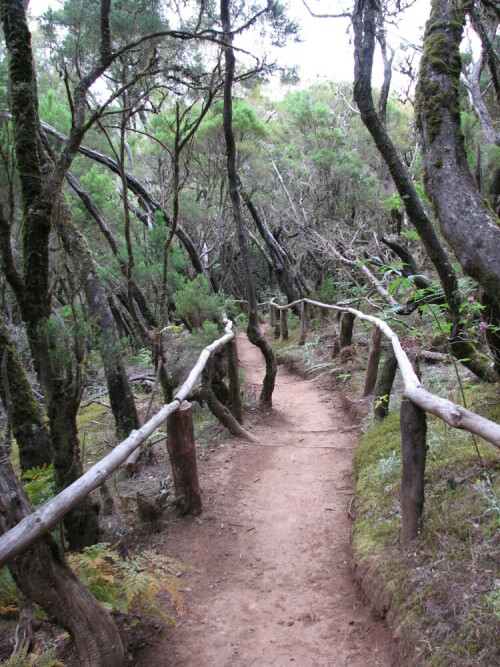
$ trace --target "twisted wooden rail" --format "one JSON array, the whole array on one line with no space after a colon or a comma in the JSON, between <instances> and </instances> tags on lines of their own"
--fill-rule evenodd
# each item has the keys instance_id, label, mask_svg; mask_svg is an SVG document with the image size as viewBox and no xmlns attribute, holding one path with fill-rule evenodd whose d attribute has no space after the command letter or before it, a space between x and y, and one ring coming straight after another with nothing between
<instances>
[{"instance_id":1,"label":"twisted wooden rail","mask_svg":"<svg viewBox=\"0 0 500 667\"><path fill-rule=\"evenodd\" d=\"M425 389L414 371L411 363L402 346L396 333L381 319L347 306L326 304L305 298L285 305L278 305L273 298L268 302L271 322L275 320L275 308L281 313L281 328L284 340L288 335L285 311L302 303L301 327L299 343L305 344L308 318L307 305L348 313L377 327L390 341L402 376L404 387L400 416L400 427L402 442L402 473L401 496L402 526L402 543L405 547L417 536L422 526L422 519L424 500L424 480L426 453L427 412L436 415L454 428L461 429L479 436L500 449L500 425L448 400L435 395Z\"/></svg>"},{"instance_id":2,"label":"twisted wooden rail","mask_svg":"<svg viewBox=\"0 0 500 667\"><path fill-rule=\"evenodd\" d=\"M0 537L0 567L27 548L30 544L48 532L64 515L105 482L109 475L125 462L128 458L152 433L164 423L168 416L177 411L185 399L189 396L202 373L208 361L213 354L235 338L232 328L232 322L226 319L224 335L206 347L200 354L196 363L171 403L165 405L146 423L139 429L134 431L105 457L85 473L80 478Z\"/></svg>"}]
</instances>

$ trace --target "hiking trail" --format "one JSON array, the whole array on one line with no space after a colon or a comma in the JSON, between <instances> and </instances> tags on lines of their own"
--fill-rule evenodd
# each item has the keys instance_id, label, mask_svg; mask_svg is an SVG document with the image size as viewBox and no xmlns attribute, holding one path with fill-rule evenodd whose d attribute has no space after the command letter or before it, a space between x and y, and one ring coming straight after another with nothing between
<instances>
[{"instance_id":1,"label":"hiking trail","mask_svg":"<svg viewBox=\"0 0 500 667\"><path fill-rule=\"evenodd\" d=\"M260 446L227 439L199 458L199 470L204 512L194 520L169 518L167 528L154 540L156 549L184 561L191 569L183 575L186 610L177 629L169 628L160 633L154 645L148 644L133 663L139 667L276 667L293 664L303 667L371 667L392 665L390 634L381 622L374 619L363 604L351 574L349 506L355 489L351 459L358 435L342 411L338 393L321 388L316 380L303 379L279 366L272 411L255 411L246 416L245 427L260 438ZM264 373L264 363L260 352L241 333L238 337L238 354L247 387L254 387L257 399Z\"/></svg>"}]
</instances>

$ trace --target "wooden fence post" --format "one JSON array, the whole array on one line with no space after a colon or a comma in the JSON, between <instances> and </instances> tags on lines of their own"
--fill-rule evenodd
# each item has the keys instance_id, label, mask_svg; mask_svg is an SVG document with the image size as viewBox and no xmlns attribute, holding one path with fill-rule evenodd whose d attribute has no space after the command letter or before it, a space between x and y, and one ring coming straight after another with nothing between
<instances>
[{"instance_id":1,"label":"wooden fence post","mask_svg":"<svg viewBox=\"0 0 500 667\"><path fill-rule=\"evenodd\" d=\"M287 310L281 310L280 312L281 330L281 337L283 341L289 340L288 339L288 333L287 314Z\"/></svg>"},{"instance_id":2,"label":"wooden fence post","mask_svg":"<svg viewBox=\"0 0 500 667\"><path fill-rule=\"evenodd\" d=\"M403 399L401 404L400 419L400 427L402 442L402 475L401 498L402 520L402 544L405 548L412 540L416 538L422 525L422 516L424 501L424 480L426 456L426 437L427 425L426 412L407 399Z\"/></svg>"},{"instance_id":3,"label":"wooden fence post","mask_svg":"<svg viewBox=\"0 0 500 667\"><path fill-rule=\"evenodd\" d=\"M183 514L189 513L195 515L201 514L202 504L198 478L196 456L192 407L190 403L183 401L178 410L167 416L167 445L172 471L176 497L183 500Z\"/></svg>"},{"instance_id":4,"label":"wooden fence post","mask_svg":"<svg viewBox=\"0 0 500 667\"><path fill-rule=\"evenodd\" d=\"M300 330L299 345L304 345L306 341L309 320L308 313L308 306L306 302L302 302L301 315Z\"/></svg>"},{"instance_id":5,"label":"wooden fence post","mask_svg":"<svg viewBox=\"0 0 500 667\"><path fill-rule=\"evenodd\" d=\"M275 308L273 304L269 302L269 320L270 326L272 329L275 325L276 316L275 313Z\"/></svg>"},{"instance_id":6,"label":"wooden fence post","mask_svg":"<svg viewBox=\"0 0 500 667\"><path fill-rule=\"evenodd\" d=\"M374 391L374 415L375 419L382 420L388 415L389 407L389 399L398 365L397 359L393 348L390 343L385 360L377 380Z\"/></svg>"},{"instance_id":7,"label":"wooden fence post","mask_svg":"<svg viewBox=\"0 0 500 667\"><path fill-rule=\"evenodd\" d=\"M352 337L353 327L355 319L355 315L349 312L343 312L341 319L340 342L340 350L347 346L351 345L352 341Z\"/></svg>"},{"instance_id":8,"label":"wooden fence post","mask_svg":"<svg viewBox=\"0 0 500 667\"><path fill-rule=\"evenodd\" d=\"M237 346L236 337L227 345L228 375L229 381L229 403L231 411L235 419L241 424L243 421L243 413L239 375L237 355Z\"/></svg>"},{"instance_id":9,"label":"wooden fence post","mask_svg":"<svg viewBox=\"0 0 500 667\"><path fill-rule=\"evenodd\" d=\"M379 363L382 349L381 345L382 337L382 332L376 325L372 325L372 329L370 342L369 355L366 370L365 384L364 386L363 397L368 396L372 391L376 383Z\"/></svg>"}]
</instances>

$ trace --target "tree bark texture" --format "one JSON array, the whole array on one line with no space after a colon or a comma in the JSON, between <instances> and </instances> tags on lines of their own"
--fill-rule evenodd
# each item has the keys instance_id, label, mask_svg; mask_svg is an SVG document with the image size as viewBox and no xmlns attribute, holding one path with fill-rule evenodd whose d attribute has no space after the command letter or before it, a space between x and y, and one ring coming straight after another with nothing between
<instances>
[{"instance_id":1,"label":"tree bark texture","mask_svg":"<svg viewBox=\"0 0 500 667\"><path fill-rule=\"evenodd\" d=\"M405 548L412 540L416 538L422 526L422 515L424 503L424 482L426 455L426 439L427 425L426 412L407 399L402 399L400 415L400 429L402 441L402 474L401 497L402 523L402 544Z\"/></svg>"},{"instance_id":2,"label":"tree bark texture","mask_svg":"<svg viewBox=\"0 0 500 667\"><path fill-rule=\"evenodd\" d=\"M271 407L277 369L277 364L273 351L260 329L258 315L257 301L255 292L250 255L242 213L241 202L238 187L238 178L236 164L236 144L233 130L232 113L232 88L234 79L235 59L232 43L231 26L229 10L229 0L221 0L220 5L222 26L224 33L225 74L224 91L223 122L226 147L229 193L232 204L243 268L249 311L249 320L247 332L249 340L260 349L265 359L266 367L266 372L260 397L261 403L267 407Z\"/></svg>"},{"instance_id":3,"label":"tree bark texture","mask_svg":"<svg viewBox=\"0 0 500 667\"><path fill-rule=\"evenodd\" d=\"M352 344L352 336L355 317L352 313L346 312L343 313L341 318L340 337L340 349L341 349Z\"/></svg>"},{"instance_id":4,"label":"tree bark texture","mask_svg":"<svg viewBox=\"0 0 500 667\"><path fill-rule=\"evenodd\" d=\"M237 344L237 339L235 338L232 342L228 343L226 349L228 369L229 387L229 405L232 415L241 425L243 421L243 410L239 374Z\"/></svg>"},{"instance_id":5,"label":"tree bark texture","mask_svg":"<svg viewBox=\"0 0 500 667\"><path fill-rule=\"evenodd\" d=\"M8 389L12 406L12 430L19 448L20 467L22 472L37 466L49 465L52 461L53 455L49 433L40 407L36 401L24 369L10 337L9 332L4 322L0 319L0 359L6 362L1 366L5 371L5 376L0 384L0 394L5 408L6 406L6 390Z\"/></svg>"},{"instance_id":6,"label":"tree bark texture","mask_svg":"<svg viewBox=\"0 0 500 667\"><path fill-rule=\"evenodd\" d=\"M167 447L171 465L176 498L180 499L183 513L189 513L195 515L201 514L202 508L202 502L198 478L192 407L188 402L183 401L178 410L170 414L167 418Z\"/></svg>"},{"instance_id":7,"label":"tree bark texture","mask_svg":"<svg viewBox=\"0 0 500 667\"><path fill-rule=\"evenodd\" d=\"M382 348L381 344L382 338L382 332L376 325L372 325L372 330L370 342L369 355L366 369L365 384L364 383L363 397L368 396L373 390L375 386L377 378L379 361L381 356Z\"/></svg>"},{"instance_id":8,"label":"tree bark texture","mask_svg":"<svg viewBox=\"0 0 500 667\"><path fill-rule=\"evenodd\" d=\"M459 81L461 72L460 46L465 18L464 8L453 0L436 0L432 5L431 16L426 26L417 93L417 118L423 138L424 177L426 187L433 202L443 235L450 244L465 273L475 279L496 304L500 306L500 234L499 219L485 203L477 190L467 162L460 125Z\"/></svg>"},{"instance_id":9,"label":"tree bark texture","mask_svg":"<svg viewBox=\"0 0 500 667\"><path fill-rule=\"evenodd\" d=\"M109 613L89 592L76 577L66 562L62 550L50 535L45 535L20 554L8 562L9 570L22 593L41 606L48 616L68 630L73 637L79 658L79 663L84 667L122 667L125 663L124 649L116 627ZM32 513L33 509L22 488L15 477L4 449L0 445L0 534L3 534L25 517Z\"/></svg>"},{"instance_id":10,"label":"tree bark texture","mask_svg":"<svg viewBox=\"0 0 500 667\"><path fill-rule=\"evenodd\" d=\"M374 390L374 415L375 419L380 420L384 419L388 415L389 409L389 401L393 383L398 366L398 362L394 351L392 345L389 345L384 363L379 374Z\"/></svg>"},{"instance_id":11,"label":"tree bark texture","mask_svg":"<svg viewBox=\"0 0 500 667\"><path fill-rule=\"evenodd\" d=\"M304 345L306 342L309 322L308 309L307 303L303 302L301 308L300 334L299 337L299 345Z\"/></svg>"},{"instance_id":12,"label":"tree bark texture","mask_svg":"<svg viewBox=\"0 0 500 667\"><path fill-rule=\"evenodd\" d=\"M269 305L269 320L270 328L272 328L275 326L276 318L276 311L275 307L271 302Z\"/></svg>"},{"instance_id":13,"label":"tree bark texture","mask_svg":"<svg viewBox=\"0 0 500 667\"><path fill-rule=\"evenodd\" d=\"M283 341L289 340L288 339L289 334L288 329L287 310L281 310L280 313L281 333L281 337Z\"/></svg>"}]
</instances>

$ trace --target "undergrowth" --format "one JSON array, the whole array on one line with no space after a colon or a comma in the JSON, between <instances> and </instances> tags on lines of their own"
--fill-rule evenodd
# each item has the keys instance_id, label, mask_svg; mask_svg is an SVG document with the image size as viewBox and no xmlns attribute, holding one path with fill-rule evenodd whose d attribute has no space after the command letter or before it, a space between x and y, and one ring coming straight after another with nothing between
<instances>
[{"instance_id":1,"label":"undergrowth","mask_svg":"<svg viewBox=\"0 0 500 667\"><path fill-rule=\"evenodd\" d=\"M90 591L109 611L127 614L140 612L159 616L168 622L175 625L174 612L180 613L184 612L179 575L187 568L177 560L148 549L131 558L123 559L113 547L106 543L91 545L81 553L71 553L68 557L70 565L82 582ZM169 593L172 613L158 603L158 594Z\"/></svg>"}]
</instances>

